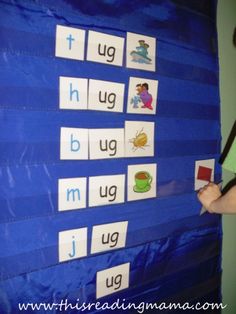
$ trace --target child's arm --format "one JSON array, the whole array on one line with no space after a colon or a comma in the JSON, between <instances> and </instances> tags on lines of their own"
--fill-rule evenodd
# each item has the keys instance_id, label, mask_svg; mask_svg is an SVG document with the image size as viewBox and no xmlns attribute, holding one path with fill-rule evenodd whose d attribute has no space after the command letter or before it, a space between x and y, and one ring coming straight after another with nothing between
<instances>
[{"instance_id":1,"label":"child's arm","mask_svg":"<svg viewBox=\"0 0 236 314\"><path fill-rule=\"evenodd\" d=\"M227 214L231 214L236 213L236 186L234 186L224 195L222 195L218 185L217 185L213 183L210 183L207 185L199 191L198 196L198 197L200 201L207 210L211 213Z\"/></svg>"}]
</instances>

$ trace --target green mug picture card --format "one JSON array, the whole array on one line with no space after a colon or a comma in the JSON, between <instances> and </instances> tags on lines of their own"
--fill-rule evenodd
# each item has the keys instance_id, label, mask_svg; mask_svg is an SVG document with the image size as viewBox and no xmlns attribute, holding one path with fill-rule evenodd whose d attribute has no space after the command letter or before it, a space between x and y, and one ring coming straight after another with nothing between
<instances>
[{"instance_id":1,"label":"green mug picture card","mask_svg":"<svg viewBox=\"0 0 236 314\"><path fill-rule=\"evenodd\" d=\"M155 198L156 196L157 182L156 184L157 170L157 164L152 163L150 164L144 164L130 165L128 166L127 193L127 199L128 201L132 201L151 198Z\"/></svg>"}]
</instances>

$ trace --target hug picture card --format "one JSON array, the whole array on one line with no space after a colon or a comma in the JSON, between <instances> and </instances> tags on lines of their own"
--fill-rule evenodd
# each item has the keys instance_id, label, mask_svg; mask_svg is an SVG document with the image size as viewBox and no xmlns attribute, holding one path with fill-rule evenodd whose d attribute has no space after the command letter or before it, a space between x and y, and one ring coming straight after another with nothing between
<instances>
[{"instance_id":1,"label":"hug picture card","mask_svg":"<svg viewBox=\"0 0 236 314\"><path fill-rule=\"evenodd\" d=\"M132 77L130 77L129 81L129 85L127 105L127 113L143 114L147 114L151 115L156 114L157 108L157 101L158 85L158 81L144 78Z\"/></svg>"}]
</instances>

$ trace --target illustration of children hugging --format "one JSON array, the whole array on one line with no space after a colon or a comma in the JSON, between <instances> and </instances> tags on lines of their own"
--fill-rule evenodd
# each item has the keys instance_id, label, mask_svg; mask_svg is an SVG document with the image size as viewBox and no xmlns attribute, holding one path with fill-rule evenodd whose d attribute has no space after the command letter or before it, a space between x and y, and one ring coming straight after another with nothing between
<instances>
[{"instance_id":1,"label":"illustration of children hugging","mask_svg":"<svg viewBox=\"0 0 236 314\"><path fill-rule=\"evenodd\" d=\"M135 95L131 98L130 103L133 104L133 108L139 108L138 104L141 103L140 93L142 92L142 86L141 84L137 84L136 87L136 93L137 91L136 95Z\"/></svg>"},{"instance_id":2,"label":"illustration of children hugging","mask_svg":"<svg viewBox=\"0 0 236 314\"><path fill-rule=\"evenodd\" d=\"M131 98L130 103L134 106L132 107L136 109L141 108L146 108L150 110L153 110L152 104L153 100L153 98L151 94L149 92L149 87L148 83L144 83L142 84L137 84L136 87L136 95L135 95ZM139 103L141 103L141 107L139 107Z\"/></svg>"},{"instance_id":3,"label":"illustration of children hugging","mask_svg":"<svg viewBox=\"0 0 236 314\"><path fill-rule=\"evenodd\" d=\"M145 114L150 115L156 114L157 106L158 81L150 79L137 77L130 77L129 81L129 85L127 103L127 113L141 114Z\"/></svg>"},{"instance_id":4,"label":"illustration of children hugging","mask_svg":"<svg viewBox=\"0 0 236 314\"><path fill-rule=\"evenodd\" d=\"M151 94L150 94L148 90L149 90L149 85L147 83L143 83L141 86L142 92L141 90L140 97L143 104L144 105L140 108L147 108L151 110L153 110L152 104L153 98Z\"/></svg>"}]
</instances>

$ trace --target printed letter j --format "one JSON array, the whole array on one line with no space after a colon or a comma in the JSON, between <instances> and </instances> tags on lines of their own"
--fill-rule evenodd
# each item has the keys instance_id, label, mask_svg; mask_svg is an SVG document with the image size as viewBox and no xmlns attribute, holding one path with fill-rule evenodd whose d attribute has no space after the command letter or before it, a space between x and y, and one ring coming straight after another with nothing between
<instances>
[{"instance_id":1,"label":"printed letter j","mask_svg":"<svg viewBox=\"0 0 236 314\"><path fill-rule=\"evenodd\" d=\"M67 254L71 257L71 258L75 256L75 243L74 236L72 236L72 240L73 238L72 243L72 253Z\"/></svg>"}]
</instances>

